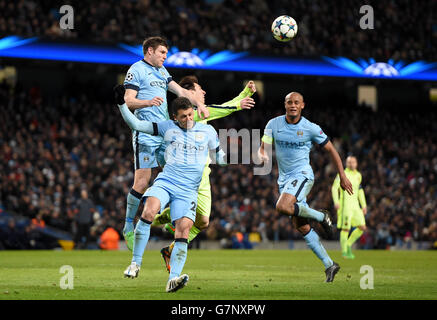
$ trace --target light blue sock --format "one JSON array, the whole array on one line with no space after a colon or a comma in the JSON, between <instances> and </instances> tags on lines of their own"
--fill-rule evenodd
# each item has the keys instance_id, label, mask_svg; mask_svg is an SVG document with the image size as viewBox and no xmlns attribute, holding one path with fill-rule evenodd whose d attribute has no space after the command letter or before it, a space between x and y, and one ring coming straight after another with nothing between
<instances>
[{"instance_id":1,"label":"light blue sock","mask_svg":"<svg viewBox=\"0 0 437 320\"><path fill-rule=\"evenodd\" d=\"M312 228L308 234L304 236L304 238L308 246L316 255L322 262L324 264L325 268L328 268L333 265L333 261L332 260L327 253L325 249L321 243L318 235Z\"/></svg>"},{"instance_id":2,"label":"light blue sock","mask_svg":"<svg viewBox=\"0 0 437 320\"><path fill-rule=\"evenodd\" d=\"M180 239L176 239L176 241L170 257L170 269L171 271L169 276L169 280L175 277L180 276L181 273L185 263L187 255L188 246L187 242L183 241L177 241Z\"/></svg>"},{"instance_id":3,"label":"light blue sock","mask_svg":"<svg viewBox=\"0 0 437 320\"><path fill-rule=\"evenodd\" d=\"M144 218L140 220L137 224L134 232L135 238L133 248L133 253L132 262L136 262L137 265L141 266L143 254L148 242L150 234L151 222L145 222Z\"/></svg>"},{"instance_id":4,"label":"light blue sock","mask_svg":"<svg viewBox=\"0 0 437 320\"><path fill-rule=\"evenodd\" d=\"M302 203L295 203L295 210L294 215L305 218L309 218L315 220L319 222L322 222L324 218L324 214L323 213L316 210L310 208L309 206ZM296 211L296 207L298 208L297 213Z\"/></svg>"},{"instance_id":5,"label":"light blue sock","mask_svg":"<svg viewBox=\"0 0 437 320\"><path fill-rule=\"evenodd\" d=\"M141 194L133 189L131 189L127 197L126 215L124 229L123 228L123 233L125 234L134 230L134 224L133 224L140 202L141 202L142 194Z\"/></svg>"}]
</instances>

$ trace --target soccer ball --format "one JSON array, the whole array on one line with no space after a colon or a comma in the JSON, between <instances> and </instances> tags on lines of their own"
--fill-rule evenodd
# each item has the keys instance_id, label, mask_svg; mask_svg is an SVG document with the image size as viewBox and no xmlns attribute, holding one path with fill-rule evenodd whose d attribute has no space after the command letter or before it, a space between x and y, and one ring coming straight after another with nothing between
<instances>
[{"instance_id":1,"label":"soccer ball","mask_svg":"<svg viewBox=\"0 0 437 320\"><path fill-rule=\"evenodd\" d=\"M274 38L279 41L284 42L290 41L297 34L298 28L296 21L291 17L286 15L283 15L278 17L273 21L271 29Z\"/></svg>"}]
</instances>

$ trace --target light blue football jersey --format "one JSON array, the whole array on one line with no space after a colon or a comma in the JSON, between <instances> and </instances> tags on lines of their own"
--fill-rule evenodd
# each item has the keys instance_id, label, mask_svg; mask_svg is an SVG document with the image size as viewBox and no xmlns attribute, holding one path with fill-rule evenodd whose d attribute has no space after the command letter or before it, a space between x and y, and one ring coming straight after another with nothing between
<instances>
[{"instance_id":1,"label":"light blue football jersey","mask_svg":"<svg viewBox=\"0 0 437 320\"><path fill-rule=\"evenodd\" d=\"M158 68L151 65L143 59L133 64L129 69L125 78L124 85L126 89L132 89L138 91L136 98L142 100L150 100L157 96L163 98L164 102L159 106L155 106L136 109L134 113L137 118L141 120L146 120L154 122L159 122L169 120L167 97L168 84L172 81L172 78L165 67ZM162 142L162 137L149 135L145 133L134 131L133 132L133 144L137 143L149 146L154 146L158 147Z\"/></svg>"},{"instance_id":2,"label":"light blue football jersey","mask_svg":"<svg viewBox=\"0 0 437 320\"><path fill-rule=\"evenodd\" d=\"M297 174L301 174L313 180L314 176L312 168L310 164L310 152L314 143L323 146L330 140L319 126L302 117L298 123L294 124L289 124L286 120L286 116L283 115L272 119L268 122L265 128L263 140L267 142L268 138L273 138L273 142L275 146L276 155L279 171L278 184L281 185L290 177Z\"/></svg>"},{"instance_id":3,"label":"light blue football jersey","mask_svg":"<svg viewBox=\"0 0 437 320\"><path fill-rule=\"evenodd\" d=\"M155 129L154 135L158 135L164 138L164 143L166 146L165 156L166 162L162 172L158 175L161 179L165 179L186 189L193 190L197 190L200 184L205 165L209 159L209 150L214 150L214 155L219 149L219 139L216 131L211 125L195 122L193 127L188 130L181 128L176 121L169 120L154 124Z\"/></svg>"}]
</instances>

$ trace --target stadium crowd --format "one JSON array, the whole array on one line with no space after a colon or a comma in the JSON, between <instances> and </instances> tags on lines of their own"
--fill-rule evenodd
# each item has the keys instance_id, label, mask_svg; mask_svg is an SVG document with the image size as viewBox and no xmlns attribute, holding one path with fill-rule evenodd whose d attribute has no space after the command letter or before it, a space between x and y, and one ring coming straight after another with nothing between
<instances>
[{"instance_id":1,"label":"stadium crowd","mask_svg":"<svg viewBox=\"0 0 437 320\"><path fill-rule=\"evenodd\" d=\"M32 221L28 233L38 227L51 226L77 235L81 231L79 225L89 223L89 242L96 241L103 232L112 226L121 236L127 193L133 182L133 157L130 132L113 103L86 90L74 95L64 92L58 97L44 96L36 85L29 90L18 85L14 88L3 82L0 86L0 105L2 109L2 126L0 132L0 208L26 216ZM380 110L376 113L364 106L310 106L304 110L304 116L319 124L330 137L344 159L349 154L357 155L368 206L367 231L360 240L361 248L385 248L390 245L408 245L412 240L437 242L437 137L435 113L394 113L389 110ZM292 226L288 217L280 216L274 209L278 194L276 181L278 173L276 163L269 175L253 175L254 163L246 165L213 166L211 177L213 203L210 226L202 235L212 240L233 239L237 245L248 239L252 242L300 239L300 235ZM307 202L314 208L327 208L335 217L330 188L336 173L327 154L315 148L310 158L315 174L315 183ZM281 102L270 102L251 111L240 111L227 118L211 122L217 128L264 128L268 120L283 113ZM83 189L87 191L91 203L84 204L80 200ZM152 236L163 237L162 230L155 227ZM6 238L2 228L0 242Z\"/></svg>"},{"instance_id":2,"label":"stadium crowd","mask_svg":"<svg viewBox=\"0 0 437 320\"><path fill-rule=\"evenodd\" d=\"M371 0L364 3L372 6L374 13L374 30L361 30L359 22L363 15L359 13L364 1L356 0L339 0L334 2L319 0L298 0L294 1L280 0L265 1L261 0L207 0L192 2L183 0L169 1L132 0L85 1L67 1L74 9L74 30L60 30L59 21L62 15L59 11L60 2L52 0L42 1L26 0L10 1L0 0L0 36L17 35L28 37L36 36L50 39L75 40L97 42L123 42L131 44L140 44L146 36L157 35L165 36L172 45L184 50L195 48L214 50L252 51L257 53L287 55L316 55L339 56L346 55L353 58L397 59L412 60L434 60L437 55L437 22L431 15L437 11L436 1L390 0ZM276 17L285 14L291 15L296 19L299 29L299 37L285 46L272 38L270 31L271 24Z\"/></svg>"}]
</instances>

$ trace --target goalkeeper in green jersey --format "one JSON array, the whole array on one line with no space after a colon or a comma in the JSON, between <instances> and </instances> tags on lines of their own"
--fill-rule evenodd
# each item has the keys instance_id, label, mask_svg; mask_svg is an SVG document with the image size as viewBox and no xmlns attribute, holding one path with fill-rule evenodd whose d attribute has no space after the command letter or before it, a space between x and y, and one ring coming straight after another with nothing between
<instances>
[{"instance_id":1,"label":"goalkeeper in green jersey","mask_svg":"<svg viewBox=\"0 0 437 320\"><path fill-rule=\"evenodd\" d=\"M358 240L366 229L365 218L367 211L366 201L364 191L361 185L362 178L361 174L357 169L357 159L353 156L349 156L346 160L346 166L345 173L347 177L351 182L354 190L359 190L358 193L350 194L346 193L340 186L340 180L338 176L335 179L331 189L334 206L337 211L337 228L341 229L340 236L340 240L342 255L345 258L351 259L355 258L351 250L353 243ZM354 231L349 235L350 227L356 227Z\"/></svg>"},{"instance_id":2,"label":"goalkeeper in green jersey","mask_svg":"<svg viewBox=\"0 0 437 320\"><path fill-rule=\"evenodd\" d=\"M219 105L212 104L206 106L210 114L208 118L203 120L195 112L194 121L202 123L206 123L209 121L225 117L236 111L254 108L255 102L251 97L256 91L256 87L254 81L249 81L243 91L236 97L229 101ZM188 242L192 241L200 232L208 227L211 210L211 189L209 177L211 170L208 162L204 169L201 182L198 191L198 195L196 213L196 220L189 233ZM178 83L182 88L194 91L194 96L204 103L205 92L199 84L198 79L194 76L186 76ZM174 228L171 223L170 214L170 208L165 208L161 214L156 215L152 225L155 226L165 224L165 228L174 235ZM170 258L174 243L173 241L169 246L162 249L161 254L165 262L167 270L170 272ZM162 161L158 156L158 161L161 165Z\"/></svg>"}]
</instances>

